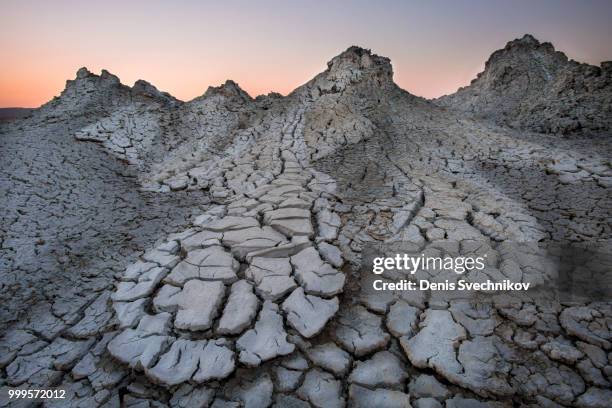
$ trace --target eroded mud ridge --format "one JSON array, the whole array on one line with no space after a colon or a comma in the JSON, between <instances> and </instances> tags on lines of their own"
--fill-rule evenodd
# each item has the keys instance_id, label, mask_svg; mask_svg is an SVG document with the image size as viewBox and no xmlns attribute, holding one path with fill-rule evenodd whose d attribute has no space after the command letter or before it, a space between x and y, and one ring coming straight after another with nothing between
<instances>
[{"instance_id":1,"label":"eroded mud ridge","mask_svg":"<svg viewBox=\"0 0 612 408\"><path fill-rule=\"evenodd\" d=\"M106 71L100 77L82 69L61 96L24 119L2 127L3 180L8 217L2 230L2 278L5 313L0 355L4 399L7 387L38 388L59 386L67 390L65 400L45 401L44 406L295 407L555 407L559 406L606 407L612 399L612 302L584 300L568 303L529 292L493 293L482 303L477 293L451 297L435 292L371 292L372 274L362 273L362 259L368 246L400 244L418 253L453 256L486 255L486 269L461 276L470 282L513 280L545 288L555 279L555 269L536 243L566 243L610 247L612 201L609 135L591 131L604 128L595 105L588 134L546 135L505 127L480 117L410 95L393 84L390 60L353 46L329 62L328 69L286 97L273 94L252 99L231 81L189 102L180 102L141 80L130 89ZM57 269L45 247L60 242L65 254L88 262ZM553 53L527 37L506 52ZM610 71L600 70L600 93L610 101ZM18 315L20 298L33 304ZM391 281L406 277L386 273L379 278ZM34 299L26 288L43 293ZM101 229L104 219L117 220Z\"/></svg>"}]
</instances>

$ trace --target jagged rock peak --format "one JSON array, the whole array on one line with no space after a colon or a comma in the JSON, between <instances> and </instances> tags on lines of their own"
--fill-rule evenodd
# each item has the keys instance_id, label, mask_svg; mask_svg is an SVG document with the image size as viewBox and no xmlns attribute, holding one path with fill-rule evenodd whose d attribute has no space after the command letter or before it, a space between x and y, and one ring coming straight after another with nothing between
<instances>
[{"instance_id":1,"label":"jagged rock peak","mask_svg":"<svg viewBox=\"0 0 612 408\"><path fill-rule=\"evenodd\" d=\"M76 76L77 79L81 79L96 75L91 72L85 67L82 67L77 71Z\"/></svg>"},{"instance_id":2,"label":"jagged rock peak","mask_svg":"<svg viewBox=\"0 0 612 408\"><path fill-rule=\"evenodd\" d=\"M571 60L562 52L556 51L552 44L547 42L542 43L531 35L527 34L521 38L508 42L504 48L494 52L486 62L484 71L478 74L469 86L461 88L455 93L435 99L437 104L491 119L501 124L546 133L605 132L612 127L609 111L612 82L609 65L604 63L599 67Z\"/></svg>"},{"instance_id":3,"label":"jagged rock peak","mask_svg":"<svg viewBox=\"0 0 612 408\"><path fill-rule=\"evenodd\" d=\"M132 94L135 96L143 96L148 98L168 100L169 101L177 101L173 96L166 92L159 91L155 86L148 82L140 79L135 82L132 88Z\"/></svg>"},{"instance_id":4,"label":"jagged rock peak","mask_svg":"<svg viewBox=\"0 0 612 408\"><path fill-rule=\"evenodd\" d=\"M63 91L36 111L36 121L47 121L51 123L64 122L71 128L78 129L89 123L97 118L105 116L117 107L130 101L129 94L131 88L122 84L119 78L106 70L102 70L100 75L96 75L84 67L77 70L75 79L67 80Z\"/></svg>"},{"instance_id":5,"label":"jagged rock peak","mask_svg":"<svg viewBox=\"0 0 612 408\"><path fill-rule=\"evenodd\" d=\"M291 95L308 95L313 98L317 98L323 95L341 93L354 86L367 86L371 91L396 85L393 82L393 70L389 59L372 53L371 50L356 46L351 46L346 50L330 60L327 64L328 68L304 85L296 89Z\"/></svg>"},{"instance_id":6,"label":"jagged rock peak","mask_svg":"<svg viewBox=\"0 0 612 408\"><path fill-rule=\"evenodd\" d=\"M536 46L540 45L540 42L532 35L528 33L526 33L522 38L514 40L509 42L508 45L513 44L529 45Z\"/></svg>"},{"instance_id":7,"label":"jagged rock peak","mask_svg":"<svg viewBox=\"0 0 612 408\"><path fill-rule=\"evenodd\" d=\"M111 73L105 69L102 69L100 75L97 75L88 70L86 67L82 67L77 70L75 80L66 80L66 87L67 89L73 86L79 86L77 85L90 82L94 82L100 85L108 86L113 87L125 87L117 76Z\"/></svg>"},{"instance_id":8,"label":"jagged rock peak","mask_svg":"<svg viewBox=\"0 0 612 408\"><path fill-rule=\"evenodd\" d=\"M541 42L530 34L525 34L522 38L516 39L508 42L503 49L498 50L493 53L485 64L485 69L499 62L510 62L516 64L524 63L524 59L528 59L532 60L545 58L557 64L561 63L565 63L569 60L564 53L555 50L554 46L549 42Z\"/></svg>"},{"instance_id":9,"label":"jagged rock peak","mask_svg":"<svg viewBox=\"0 0 612 408\"><path fill-rule=\"evenodd\" d=\"M121 83L119 78L105 69L102 69L100 75L97 75L88 70L89 69L85 67L80 67L77 71L75 80L94 79L99 79L103 81L111 83L119 84Z\"/></svg>"},{"instance_id":10,"label":"jagged rock peak","mask_svg":"<svg viewBox=\"0 0 612 408\"><path fill-rule=\"evenodd\" d=\"M78 82L92 80L98 83L104 84L108 86L116 86L127 89L129 88L122 84L119 78L105 69L101 69L101 74L97 75L88 70L85 66L77 70L76 79L67 81L66 87L76 86ZM171 101L177 101L170 93L160 91L153 85L147 81L139 79L134 84L131 90L132 96L141 96L149 98Z\"/></svg>"},{"instance_id":11,"label":"jagged rock peak","mask_svg":"<svg viewBox=\"0 0 612 408\"><path fill-rule=\"evenodd\" d=\"M135 82L133 87L132 88L133 93L138 94L146 95L151 94L157 94L161 92L153 85L147 81L140 79Z\"/></svg>"},{"instance_id":12,"label":"jagged rock peak","mask_svg":"<svg viewBox=\"0 0 612 408\"><path fill-rule=\"evenodd\" d=\"M121 83L119 78L115 75L111 73L105 69L102 69L101 72L100 79L118 84L120 84Z\"/></svg>"},{"instance_id":13,"label":"jagged rock peak","mask_svg":"<svg viewBox=\"0 0 612 408\"><path fill-rule=\"evenodd\" d=\"M496 51L499 52L505 51L528 50L544 50L554 52L555 50L553 45L549 42L541 42L531 34L525 34L523 37L512 40L508 42L503 49Z\"/></svg>"},{"instance_id":14,"label":"jagged rock peak","mask_svg":"<svg viewBox=\"0 0 612 408\"><path fill-rule=\"evenodd\" d=\"M358 46L352 46L327 63L329 73L337 74L341 71L348 71L352 72L357 70L362 71L369 71L392 80L393 72L390 59L372 53L370 49L366 49Z\"/></svg>"},{"instance_id":15,"label":"jagged rock peak","mask_svg":"<svg viewBox=\"0 0 612 408\"><path fill-rule=\"evenodd\" d=\"M220 95L231 98L238 98L243 100L248 101L252 100L251 96L243 90L240 87L237 83L232 80L227 80L225 83L217 87L209 86L203 96L205 98L214 95Z\"/></svg>"}]
</instances>

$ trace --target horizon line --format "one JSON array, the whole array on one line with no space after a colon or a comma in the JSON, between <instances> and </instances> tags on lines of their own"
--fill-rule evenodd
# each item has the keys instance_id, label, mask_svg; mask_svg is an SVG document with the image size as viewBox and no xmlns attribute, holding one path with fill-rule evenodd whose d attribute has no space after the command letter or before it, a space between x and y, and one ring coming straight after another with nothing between
<instances>
[{"instance_id":1,"label":"horizon line","mask_svg":"<svg viewBox=\"0 0 612 408\"><path fill-rule=\"evenodd\" d=\"M136 79L131 86L121 81L121 76L105 68L100 68L100 74L93 73L87 66L82 66L74 70L75 77L65 79L65 82L76 80L76 73L81 69L85 69L91 74L97 76L101 76L104 71L118 78L120 84L129 88L133 88L137 82L143 81L155 87L159 92L168 94L173 98L182 103L188 103L203 96L209 88L217 88L222 86L231 81L235 84L252 99L254 99L274 93L286 97L321 73L326 70L320 71L312 75L307 79L296 86L286 93L280 91L270 90L266 93L259 93L255 94L240 86L240 82L232 78L228 78L218 85L209 84L200 94L190 99L181 99L177 97L170 91L161 89L151 81L143 78ZM461 89L471 84L473 80L477 78L480 73L484 72L485 64L495 52L502 50L510 43L521 39L526 36L530 36L536 40L540 45L545 44L551 44L556 52L562 52L568 59L568 61L573 61L579 64L585 64L593 66L600 67L605 63L611 61L607 59L599 61L599 65L595 65L568 57L566 53L555 48L551 41L541 41L531 34L525 33L523 36L507 41L504 47L496 49L490 52L489 57L481 63L481 69L466 83L457 87L455 90L449 93L441 93L440 95L429 97L417 94L399 84L395 79L396 70L393 70L393 83L403 90L414 96L421 98L428 101L432 101L438 98L456 93ZM50 102L61 95L66 88L64 84L64 88L60 89L58 93L42 103L38 106L20 106L14 105L0 106L0 109L28 109L35 110ZM366 50L372 54L380 57L389 58L373 52L371 48L351 45L339 53L333 56L328 62L347 51L350 48L355 47ZM392 61L389 57L391 66L393 67Z\"/></svg>"}]
</instances>

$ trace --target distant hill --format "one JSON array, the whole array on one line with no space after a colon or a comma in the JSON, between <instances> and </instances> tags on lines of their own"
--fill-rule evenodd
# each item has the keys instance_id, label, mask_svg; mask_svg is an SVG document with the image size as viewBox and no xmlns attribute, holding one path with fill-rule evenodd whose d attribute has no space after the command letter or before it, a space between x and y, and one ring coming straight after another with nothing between
<instances>
[{"instance_id":1,"label":"distant hill","mask_svg":"<svg viewBox=\"0 0 612 408\"><path fill-rule=\"evenodd\" d=\"M11 108L0 108L0 121L6 121L19 118L26 117L31 113L33 109L29 108L9 107Z\"/></svg>"},{"instance_id":2,"label":"distant hill","mask_svg":"<svg viewBox=\"0 0 612 408\"><path fill-rule=\"evenodd\" d=\"M552 44L540 42L532 36L527 34L522 38L510 42L502 49L494 52L486 63L485 68L469 86L459 89L456 93L439 98L434 102L457 111L491 119L502 125L539 132L568 134L577 132L602 133L612 129L612 62L603 62L599 67L570 60L564 53L555 50Z\"/></svg>"}]
</instances>

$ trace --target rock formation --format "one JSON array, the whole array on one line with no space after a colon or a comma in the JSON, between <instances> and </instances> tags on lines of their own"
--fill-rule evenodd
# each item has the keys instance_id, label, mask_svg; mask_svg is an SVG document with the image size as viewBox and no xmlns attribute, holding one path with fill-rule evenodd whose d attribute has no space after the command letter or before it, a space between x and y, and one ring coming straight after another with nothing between
<instances>
[{"instance_id":1,"label":"rock formation","mask_svg":"<svg viewBox=\"0 0 612 408\"><path fill-rule=\"evenodd\" d=\"M329 61L328 69L287 96L272 94L253 99L231 80L189 102L181 102L140 80L130 89L105 70L99 77L82 68L61 95L25 119L1 125L3 216L1 246L2 324L0 358L2 399L8 387L66 389L66 399L43 402L50 406L278 407L295 406L467 407L558 406L605 407L611 399L612 303L589 298L566 304L551 296L548 284L555 283L555 264L537 243L611 244L612 174L609 129L609 73L605 65L599 72L570 61L547 45L526 36L494 54L480 78L456 94L432 102L412 95L395 85L390 60L354 46ZM480 303L481 292L455 297L435 292L371 292L372 273L361 268L372 248L396 245L416 253L456 256L483 255L487 268L463 275L468 282L513 280L532 283L540 291L515 294L493 293ZM562 121L558 87L575 102L579 127L600 135L559 136L579 128ZM403 277L392 271L379 277L387 282ZM534 105L544 106L548 116L534 114ZM527 83L523 77L535 71L538 79Z\"/></svg>"},{"instance_id":2,"label":"rock formation","mask_svg":"<svg viewBox=\"0 0 612 408\"><path fill-rule=\"evenodd\" d=\"M526 35L520 39L509 42L504 48L493 53L486 63L485 68L470 85L460 89L454 94L438 98L435 102L440 105L479 117L488 118L500 124L542 133L567 134L581 132L593 133L608 132L612 129L612 61L602 62L600 67L569 60L565 54L555 50L551 43L541 43L531 35Z\"/></svg>"}]
</instances>

